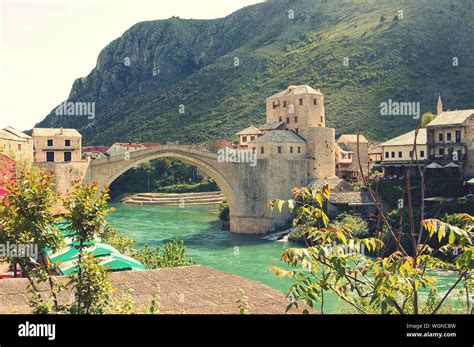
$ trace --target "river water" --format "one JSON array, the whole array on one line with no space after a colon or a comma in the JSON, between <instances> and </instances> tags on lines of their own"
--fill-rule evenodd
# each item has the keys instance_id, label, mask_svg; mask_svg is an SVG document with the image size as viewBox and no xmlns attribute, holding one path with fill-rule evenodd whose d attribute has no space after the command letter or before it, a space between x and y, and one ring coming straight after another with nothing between
<instances>
[{"instance_id":1,"label":"river water","mask_svg":"<svg viewBox=\"0 0 474 347\"><path fill-rule=\"evenodd\" d=\"M289 247L298 247L299 245L292 242L270 241L259 236L241 235L221 230L221 223L218 218L218 205L208 205L186 206L182 208L175 206L140 206L116 204L110 204L117 210L108 217L111 225L119 230L120 234L134 239L139 247L147 244L151 246L161 245L173 239L179 239L184 241L188 258L192 258L199 264L258 281L285 294L286 294L293 281L286 278L277 279L269 269L269 265L285 266L279 259L282 252ZM336 297L329 295L325 300L325 313L330 313L345 304L338 302Z\"/></svg>"}]
</instances>

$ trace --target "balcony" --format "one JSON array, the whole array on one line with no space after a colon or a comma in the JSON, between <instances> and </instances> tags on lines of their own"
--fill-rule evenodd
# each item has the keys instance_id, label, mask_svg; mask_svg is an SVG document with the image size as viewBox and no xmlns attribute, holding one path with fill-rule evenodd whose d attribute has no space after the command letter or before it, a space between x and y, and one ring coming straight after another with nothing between
<instances>
[{"instance_id":1,"label":"balcony","mask_svg":"<svg viewBox=\"0 0 474 347\"><path fill-rule=\"evenodd\" d=\"M445 163L454 161L452 155L430 155L429 158L430 161L442 162ZM455 161L457 162L464 161L467 159L467 155L465 154L461 154L463 155L458 155L458 160Z\"/></svg>"}]
</instances>

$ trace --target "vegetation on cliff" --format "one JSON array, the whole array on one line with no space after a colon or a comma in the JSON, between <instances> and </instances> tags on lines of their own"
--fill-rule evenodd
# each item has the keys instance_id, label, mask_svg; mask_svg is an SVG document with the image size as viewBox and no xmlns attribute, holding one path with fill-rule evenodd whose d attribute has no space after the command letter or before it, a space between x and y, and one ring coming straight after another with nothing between
<instances>
[{"instance_id":1,"label":"vegetation on cliff","mask_svg":"<svg viewBox=\"0 0 474 347\"><path fill-rule=\"evenodd\" d=\"M100 144L118 141L154 141L177 140L190 144L224 137L232 138L237 131L251 123L258 124L264 121L265 98L291 84L309 84L325 92L328 125L336 128L338 133L354 132L360 124L366 137L383 140L413 128L416 121L409 116L380 116L380 102L397 101L420 102L421 114L435 110L438 95L442 96L446 107L452 109L472 108L471 82L474 78L474 61L470 58L474 52L473 20L474 4L468 1L446 0L399 0L353 0L339 1L317 0L274 0L241 9L224 18L209 20L188 20L177 18L137 23L100 52L97 65L88 76L75 80L68 101L96 101L96 117L91 121L84 117L67 117L54 115L54 110L37 126L48 127L76 127L84 134L85 143ZM454 31L457 39L451 39Z\"/></svg>"}]
</instances>

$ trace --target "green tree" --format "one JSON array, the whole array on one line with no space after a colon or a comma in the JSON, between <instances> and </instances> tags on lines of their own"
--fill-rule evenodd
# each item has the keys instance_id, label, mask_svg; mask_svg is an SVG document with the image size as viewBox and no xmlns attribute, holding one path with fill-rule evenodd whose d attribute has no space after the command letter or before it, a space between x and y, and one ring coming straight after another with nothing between
<instances>
[{"instance_id":1,"label":"green tree","mask_svg":"<svg viewBox=\"0 0 474 347\"><path fill-rule=\"evenodd\" d=\"M62 244L61 234L55 226L56 220L54 214L57 197L53 189L52 176L41 172L36 169L21 169L17 174L16 183L8 182L6 186L8 193L8 198L0 201L0 242L35 247L39 255L45 249L58 250ZM55 285L50 275L52 269L47 261L43 261L44 266L34 265L26 255L15 255L6 257L7 262L19 265L23 273L27 277L30 287L35 293L35 300L42 301L42 297L37 287L37 282L49 281L52 290ZM55 297L55 305L58 302Z\"/></svg>"},{"instance_id":2,"label":"green tree","mask_svg":"<svg viewBox=\"0 0 474 347\"><path fill-rule=\"evenodd\" d=\"M426 128L427 124L429 123L436 118L437 115L432 114L431 112L428 112L424 114L423 113L421 123L421 127Z\"/></svg>"},{"instance_id":3,"label":"green tree","mask_svg":"<svg viewBox=\"0 0 474 347\"><path fill-rule=\"evenodd\" d=\"M400 243L396 233L387 225L388 232L397 244L397 250L386 255L384 251L385 243L377 237L358 238L347 224L340 226L329 224L329 220L323 209L324 203L330 196L329 186L322 191L312 190L308 188L294 189L290 201L274 200L269 203L270 208L277 207L280 212L284 204L295 210L295 216L293 223L310 242L308 248L291 248L282 253L281 259L287 264L300 269L288 270L273 266L272 269L278 277L286 276L295 280L287 296L296 299L289 306L298 305L298 300L302 300L311 307L316 307L319 303L319 309L324 313L324 294L330 291L362 313L437 313L440 308L457 285L464 279L466 289L472 287L473 252L472 238L473 228L473 216L463 216L472 222L468 228L462 229L434 219L425 219L421 223L425 231L423 242L418 241L417 234L409 232L413 247L407 251ZM419 289L424 288L430 292L437 293L437 283L430 270L450 270L457 273L457 279L441 297L432 294L429 301L419 297ZM440 245L435 249L429 246L427 241L435 237ZM378 256L374 258L364 255L364 249Z\"/></svg>"},{"instance_id":4,"label":"green tree","mask_svg":"<svg viewBox=\"0 0 474 347\"><path fill-rule=\"evenodd\" d=\"M104 233L106 222L105 218L112 209L107 208L107 201L109 197L107 189L100 190L97 184L82 184L76 183L71 193L69 193L64 202L66 210L64 218L70 225L71 230L73 231L72 238L77 244L78 252L78 272L72 276L68 284L75 286L75 297L76 299L71 312L81 314L94 312L102 310L101 305L105 305L107 293L106 291L101 291L97 286L106 282L103 271L95 260L91 259L85 250L84 246L98 238Z\"/></svg>"}]
</instances>

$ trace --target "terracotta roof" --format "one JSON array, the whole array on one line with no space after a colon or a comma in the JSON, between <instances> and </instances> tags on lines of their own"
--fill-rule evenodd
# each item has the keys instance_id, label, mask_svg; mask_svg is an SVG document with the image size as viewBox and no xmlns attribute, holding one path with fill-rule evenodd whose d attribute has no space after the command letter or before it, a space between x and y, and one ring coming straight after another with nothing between
<instances>
[{"instance_id":1,"label":"terracotta roof","mask_svg":"<svg viewBox=\"0 0 474 347\"><path fill-rule=\"evenodd\" d=\"M337 143L357 143L357 134L342 134L337 141ZM359 137L359 143L368 143L367 139L361 134Z\"/></svg>"},{"instance_id":2,"label":"terracotta roof","mask_svg":"<svg viewBox=\"0 0 474 347\"><path fill-rule=\"evenodd\" d=\"M140 143L145 147L147 148L158 147L162 145L159 143L143 142L145 143Z\"/></svg>"},{"instance_id":3,"label":"terracotta roof","mask_svg":"<svg viewBox=\"0 0 474 347\"><path fill-rule=\"evenodd\" d=\"M307 85L289 85L288 88L267 98L267 100L270 99L274 98L285 97L293 95L302 95L307 94L322 95L321 91L320 90L316 90L311 87Z\"/></svg>"},{"instance_id":4,"label":"terracotta roof","mask_svg":"<svg viewBox=\"0 0 474 347\"><path fill-rule=\"evenodd\" d=\"M141 147L144 145L137 143L124 143L116 142L118 143L114 143L114 145L119 145L123 147Z\"/></svg>"},{"instance_id":5,"label":"terracotta roof","mask_svg":"<svg viewBox=\"0 0 474 347\"><path fill-rule=\"evenodd\" d=\"M286 123L282 121L283 122L279 122L267 123L263 125L259 128L260 131L269 130L276 130L283 126Z\"/></svg>"},{"instance_id":6,"label":"terracotta roof","mask_svg":"<svg viewBox=\"0 0 474 347\"><path fill-rule=\"evenodd\" d=\"M223 139L221 139L216 142L217 147L222 148L228 147L232 147L233 145L233 143L231 141Z\"/></svg>"},{"instance_id":7,"label":"terracotta roof","mask_svg":"<svg viewBox=\"0 0 474 347\"><path fill-rule=\"evenodd\" d=\"M239 314L239 307L236 302L240 297L239 291L241 287L245 291L249 304L249 314L284 314L289 301L283 294L258 282L203 266L194 265L185 267L165 268L152 270L115 272L108 275L116 291L118 297L128 291L135 308L149 307L153 294L159 294L160 312L164 314ZM31 295L27 289L28 280L24 278L0 280L0 313L10 313L14 311L20 313L31 313L29 302ZM68 303L73 297L71 291L63 291L59 297L60 304ZM39 285L40 290L47 290L48 286L45 282ZM298 310L309 309L302 302ZM68 277L56 277L61 281L66 281ZM293 308L290 313L302 312ZM309 312L315 312L311 308Z\"/></svg>"},{"instance_id":8,"label":"terracotta roof","mask_svg":"<svg viewBox=\"0 0 474 347\"><path fill-rule=\"evenodd\" d=\"M237 133L235 134L238 135L260 135L261 133L257 128L253 126L250 126Z\"/></svg>"},{"instance_id":9,"label":"terracotta roof","mask_svg":"<svg viewBox=\"0 0 474 347\"><path fill-rule=\"evenodd\" d=\"M84 152L102 153L104 153L110 148L107 146L84 146L82 150Z\"/></svg>"},{"instance_id":10,"label":"terracotta roof","mask_svg":"<svg viewBox=\"0 0 474 347\"><path fill-rule=\"evenodd\" d=\"M430 122L427 127L435 126L454 125L461 124L465 121L471 116L474 115L474 109L465 110L447 111L443 112Z\"/></svg>"},{"instance_id":11,"label":"terracotta roof","mask_svg":"<svg viewBox=\"0 0 474 347\"><path fill-rule=\"evenodd\" d=\"M276 142L281 142L302 143L306 143L306 141L300 136L292 131L286 130L274 130L250 142L253 143Z\"/></svg>"},{"instance_id":12,"label":"terracotta roof","mask_svg":"<svg viewBox=\"0 0 474 347\"><path fill-rule=\"evenodd\" d=\"M382 146L413 145L415 138L415 130L413 130L407 133L406 133L394 138L380 144L380 146ZM422 145L427 144L427 133L426 128L420 128L417 137L417 145Z\"/></svg>"},{"instance_id":13,"label":"terracotta roof","mask_svg":"<svg viewBox=\"0 0 474 347\"><path fill-rule=\"evenodd\" d=\"M82 137L82 136L76 129L58 128L34 128L32 132L33 137L36 136L65 136L78 137Z\"/></svg>"}]
</instances>

